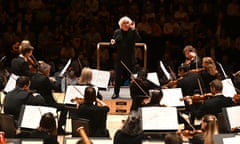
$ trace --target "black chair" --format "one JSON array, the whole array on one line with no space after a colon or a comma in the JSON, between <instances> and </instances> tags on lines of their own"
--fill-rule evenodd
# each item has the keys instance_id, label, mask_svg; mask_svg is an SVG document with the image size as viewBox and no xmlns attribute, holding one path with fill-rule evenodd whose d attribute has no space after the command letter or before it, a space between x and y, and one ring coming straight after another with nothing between
<instances>
[{"instance_id":1,"label":"black chair","mask_svg":"<svg viewBox=\"0 0 240 144\"><path fill-rule=\"evenodd\" d=\"M83 126L87 135L89 136L89 121L88 119L80 118L73 118L71 119L72 129L72 137L80 137L80 135L77 131L78 128L82 126Z\"/></svg>"},{"instance_id":2,"label":"black chair","mask_svg":"<svg viewBox=\"0 0 240 144\"><path fill-rule=\"evenodd\" d=\"M13 116L6 114L1 113L0 116L0 131L4 131L5 133L5 137L8 138L15 138L16 136L16 130L15 121L13 117Z\"/></svg>"}]
</instances>

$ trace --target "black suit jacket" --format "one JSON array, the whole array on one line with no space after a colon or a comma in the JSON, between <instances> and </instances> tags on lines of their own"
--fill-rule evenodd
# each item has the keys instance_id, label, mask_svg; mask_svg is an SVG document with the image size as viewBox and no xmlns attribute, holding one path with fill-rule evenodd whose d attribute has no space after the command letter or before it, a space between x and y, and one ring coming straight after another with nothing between
<instances>
[{"instance_id":1,"label":"black suit jacket","mask_svg":"<svg viewBox=\"0 0 240 144\"><path fill-rule=\"evenodd\" d=\"M203 104L202 104L197 108L193 107L196 105L192 104L190 107L190 111L196 116L196 118L200 119L201 118L205 115L208 114L212 114L217 116L217 114L222 112L222 108L227 107L233 106L232 98L230 97L226 97L222 95L218 95L216 96L215 96L211 98L204 101Z\"/></svg>"},{"instance_id":2,"label":"black suit jacket","mask_svg":"<svg viewBox=\"0 0 240 144\"><path fill-rule=\"evenodd\" d=\"M32 76L31 86L29 87L33 90L36 90L36 92L41 94L44 98L46 103L50 105L52 104L56 104L56 102L54 98L52 93L53 87L53 86L48 77L40 73L37 73Z\"/></svg>"},{"instance_id":3,"label":"black suit jacket","mask_svg":"<svg viewBox=\"0 0 240 144\"><path fill-rule=\"evenodd\" d=\"M100 107L89 103L82 103L84 104L80 104L78 110L78 117L80 118L84 118L89 120L90 132L89 136L94 137L109 137L109 135L108 131L106 127L107 114L109 111L109 107L107 106Z\"/></svg>"},{"instance_id":4,"label":"black suit jacket","mask_svg":"<svg viewBox=\"0 0 240 144\"><path fill-rule=\"evenodd\" d=\"M25 104L32 105L44 105L45 103L44 99L41 95L33 96L32 93L28 92L24 90L18 89L20 88L15 88L15 89L7 93L4 100L4 113L13 115L15 120L18 120L20 111L21 110L21 106Z\"/></svg>"},{"instance_id":5,"label":"black suit jacket","mask_svg":"<svg viewBox=\"0 0 240 144\"><path fill-rule=\"evenodd\" d=\"M11 72L19 76L28 76L30 77L34 75L34 73L30 71L28 63L25 61L23 57L19 56L15 58L11 61Z\"/></svg>"}]
</instances>

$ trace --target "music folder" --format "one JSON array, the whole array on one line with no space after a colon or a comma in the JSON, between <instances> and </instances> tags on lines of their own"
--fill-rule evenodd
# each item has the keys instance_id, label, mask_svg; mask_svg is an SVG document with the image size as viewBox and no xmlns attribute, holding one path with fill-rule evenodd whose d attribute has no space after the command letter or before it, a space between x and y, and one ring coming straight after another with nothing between
<instances>
[{"instance_id":1,"label":"music folder","mask_svg":"<svg viewBox=\"0 0 240 144\"><path fill-rule=\"evenodd\" d=\"M77 103L70 100L77 98L75 97L80 98L84 98L85 88L89 86L86 85L69 85L67 88L66 93L64 98L64 102L62 103L67 104L74 105ZM96 87L94 87L96 91L96 95L98 91L98 88Z\"/></svg>"},{"instance_id":2,"label":"music folder","mask_svg":"<svg viewBox=\"0 0 240 144\"><path fill-rule=\"evenodd\" d=\"M21 108L21 111L19 117L18 123L18 127L26 129L36 129L39 125L42 115L43 115L48 112L51 112L56 118L57 116L57 109L53 107L41 106L25 105L24 104Z\"/></svg>"},{"instance_id":3,"label":"music folder","mask_svg":"<svg viewBox=\"0 0 240 144\"><path fill-rule=\"evenodd\" d=\"M144 132L163 132L176 131L178 130L178 126L177 109L174 107L167 107L154 106L150 107L141 107L140 111L141 111L142 124L142 128Z\"/></svg>"},{"instance_id":4,"label":"music folder","mask_svg":"<svg viewBox=\"0 0 240 144\"><path fill-rule=\"evenodd\" d=\"M180 88L170 88L166 89L162 89L163 97L160 103L160 104L174 107L185 107L185 105L184 101L180 101L180 98L183 98L182 89Z\"/></svg>"},{"instance_id":5,"label":"music folder","mask_svg":"<svg viewBox=\"0 0 240 144\"><path fill-rule=\"evenodd\" d=\"M234 106L230 107L227 107L222 109L223 115L226 121L226 126L228 131L231 131L231 129L240 128L240 114L239 116L240 110L240 106Z\"/></svg>"}]
</instances>

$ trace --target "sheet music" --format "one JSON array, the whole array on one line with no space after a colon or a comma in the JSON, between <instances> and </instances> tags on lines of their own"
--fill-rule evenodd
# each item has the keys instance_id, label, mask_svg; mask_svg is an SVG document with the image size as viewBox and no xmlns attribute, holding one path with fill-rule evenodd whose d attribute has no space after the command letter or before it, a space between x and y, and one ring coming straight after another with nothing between
<instances>
[{"instance_id":1,"label":"sheet music","mask_svg":"<svg viewBox=\"0 0 240 144\"><path fill-rule=\"evenodd\" d=\"M162 61L160 61L160 66L168 80L171 80L172 79L170 74L165 67Z\"/></svg>"},{"instance_id":2,"label":"sheet music","mask_svg":"<svg viewBox=\"0 0 240 144\"><path fill-rule=\"evenodd\" d=\"M157 73L155 72L151 72L147 74L147 79L152 82L158 86L160 86L160 85ZM134 78L138 77L137 76L137 74L133 74Z\"/></svg>"},{"instance_id":3,"label":"sheet music","mask_svg":"<svg viewBox=\"0 0 240 144\"><path fill-rule=\"evenodd\" d=\"M67 89L64 100L64 104L76 104L75 102L71 102L71 99L73 99L77 97L80 98L84 98L85 88L89 86L83 85L85 86L75 85L69 85L67 88ZM97 94L98 88L96 87L94 87L96 91L96 95Z\"/></svg>"},{"instance_id":4,"label":"sheet music","mask_svg":"<svg viewBox=\"0 0 240 144\"><path fill-rule=\"evenodd\" d=\"M12 73L9 78L7 83L4 89L4 92L8 92L12 90L16 87L16 80L17 80L19 76L16 75Z\"/></svg>"},{"instance_id":5,"label":"sheet music","mask_svg":"<svg viewBox=\"0 0 240 144\"><path fill-rule=\"evenodd\" d=\"M239 116L240 112L240 106L235 106L231 107L223 108L223 113L226 118L229 128L227 129L230 129L240 127L240 114Z\"/></svg>"},{"instance_id":6,"label":"sheet music","mask_svg":"<svg viewBox=\"0 0 240 144\"><path fill-rule=\"evenodd\" d=\"M177 111L178 110L174 107L143 107L141 108L142 122L142 126L143 130L154 130L158 131L165 130L177 130L178 128Z\"/></svg>"},{"instance_id":7,"label":"sheet music","mask_svg":"<svg viewBox=\"0 0 240 144\"><path fill-rule=\"evenodd\" d=\"M224 96L231 97L233 97L236 93L236 91L231 79L230 78L222 80L223 88L222 92Z\"/></svg>"},{"instance_id":8,"label":"sheet music","mask_svg":"<svg viewBox=\"0 0 240 144\"><path fill-rule=\"evenodd\" d=\"M38 127L39 125L39 123L41 119L42 115L48 112L50 112L54 114L54 116L57 116L57 112L56 114L57 109L52 107L40 106L24 105L26 106L23 106L20 117L19 122L20 122L19 125L21 128L27 128L34 129Z\"/></svg>"},{"instance_id":9,"label":"sheet music","mask_svg":"<svg viewBox=\"0 0 240 144\"><path fill-rule=\"evenodd\" d=\"M59 73L59 77L63 77L64 75L64 74L71 63L71 59L69 59L67 63L64 67L60 74Z\"/></svg>"},{"instance_id":10,"label":"sheet music","mask_svg":"<svg viewBox=\"0 0 240 144\"><path fill-rule=\"evenodd\" d=\"M234 136L236 137L223 138L223 144L238 144L240 141L240 136Z\"/></svg>"},{"instance_id":11,"label":"sheet music","mask_svg":"<svg viewBox=\"0 0 240 144\"><path fill-rule=\"evenodd\" d=\"M105 71L93 69L91 69L92 71L92 79L91 84L93 84L95 86L102 88L108 88L108 84L110 79L110 73L109 71Z\"/></svg>"},{"instance_id":12,"label":"sheet music","mask_svg":"<svg viewBox=\"0 0 240 144\"><path fill-rule=\"evenodd\" d=\"M149 80L158 86L160 86L160 85L157 73L155 72L150 72L152 73L148 73L147 78Z\"/></svg>"},{"instance_id":13,"label":"sheet music","mask_svg":"<svg viewBox=\"0 0 240 144\"><path fill-rule=\"evenodd\" d=\"M180 97L181 98L183 97L182 90L181 88L169 88L167 89L162 89L163 95L163 97L160 103L160 104L164 104L164 105L176 107L181 106L179 107L185 106L184 101L180 101Z\"/></svg>"}]
</instances>

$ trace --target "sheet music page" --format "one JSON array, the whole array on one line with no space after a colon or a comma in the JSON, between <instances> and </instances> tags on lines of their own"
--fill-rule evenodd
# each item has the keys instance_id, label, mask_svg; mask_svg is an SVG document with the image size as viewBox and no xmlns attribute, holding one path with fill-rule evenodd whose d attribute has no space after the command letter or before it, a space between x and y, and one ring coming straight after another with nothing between
<instances>
[{"instance_id":1,"label":"sheet music page","mask_svg":"<svg viewBox=\"0 0 240 144\"><path fill-rule=\"evenodd\" d=\"M69 85L67 88L67 89L64 100L64 104L76 104L75 102L71 102L71 99L73 99L77 97L80 98L84 98L85 90L86 87L89 87L85 85L84 86L78 85ZM98 88L96 87L94 87L96 91L96 95L98 91Z\"/></svg>"},{"instance_id":2,"label":"sheet music page","mask_svg":"<svg viewBox=\"0 0 240 144\"><path fill-rule=\"evenodd\" d=\"M71 59L69 59L67 63L64 67L60 74L59 73L59 77L63 77L64 75L64 74L71 63Z\"/></svg>"},{"instance_id":3,"label":"sheet music page","mask_svg":"<svg viewBox=\"0 0 240 144\"><path fill-rule=\"evenodd\" d=\"M240 114L239 116L240 112L240 106L235 106L231 107L228 107L226 108L228 120L229 120L230 128L233 128L240 127Z\"/></svg>"},{"instance_id":4,"label":"sheet music page","mask_svg":"<svg viewBox=\"0 0 240 144\"><path fill-rule=\"evenodd\" d=\"M141 108L142 120L142 126L143 130L177 130L178 128L177 111L178 110L174 107L143 107Z\"/></svg>"},{"instance_id":5,"label":"sheet music page","mask_svg":"<svg viewBox=\"0 0 240 144\"><path fill-rule=\"evenodd\" d=\"M14 89L16 85L16 80L17 80L19 76L16 75L12 73L9 78L7 83L4 89L4 92L8 92Z\"/></svg>"},{"instance_id":6,"label":"sheet music page","mask_svg":"<svg viewBox=\"0 0 240 144\"><path fill-rule=\"evenodd\" d=\"M231 97L233 97L236 93L236 91L231 79L230 78L222 80L223 88L222 92L224 96Z\"/></svg>"},{"instance_id":7,"label":"sheet music page","mask_svg":"<svg viewBox=\"0 0 240 144\"><path fill-rule=\"evenodd\" d=\"M157 73L155 72L150 72L152 73L148 73L147 78L149 80L158 86L160 86L160 85Z\"/></svg>"},{"instance_id":8,"label":"sheet music page","mask_svg":"<svg viewBox=\"0 0 240 144\"><path fill-rule=\"evenodd\" d=\"M22 117L21 116L21 120L20 127L23 128L27 128L34 129L38 127L39 125L40 119L41 121L41 116L46 113L49 112L53 113L55 117L56 115L57 117L57 112L56 114L57 109L52 107L40 106L25 105Z\"/></svg>"},{"instance_id":9,"label":"sheet music page","mask_svg":"<svg viewBox=\"0 0 240 144\"><path fill-rule=\"evenodd\" d=\"M160 104L164 104L164 105L176 107L179 106L185 106L184 101L179 101L181 100L179 99L183 97L182 93L182 89L180 88L169 88L167 89L162 89L163 95L163 97L160 103Z\"/></svg>"},{"instance_id":10,"label":"sheet music page","mask_svg":"<svg viewBox=\"0 0 240 144\"><path fill-rule=\"evenodd\" d=\"M104 71L100 70L92 69L92 79L91 84L92 84L97 87L104 88L108 88L108 84L110 79L110 72L108 71Z\"/></svg>"},{"instance_id":11,"label":"sheet music page","mask_svg":"<svg viewBox=\"0 0 240 144\"><path fill-rule=\"evenodd\" d=\"M147 79L152 82L158 86L160 86L160 85L157 73L155 72L151 72L147 74ZM137 74L133 74L134 78L137 78Z\"/></svg>"},{"instance_id":12,"label":"sheet music page","mask_svg":"<svg viewBox=\"0 0 240 144\"><path fill-rule=\"evenodd\" d=\"M240 136L234 136L236 137L224 138L223 139L223 144L238 144L240 141Z\"/></svg>"},{"instance_id":13,"label":"sheet music page","mask_svg":"<svg viewBox=\"0 0 240 144\"><path fill-rule=\"evenodd\" d=\"M160 66L168 80L171 80L171 77L169 73L165 67L162 61L160 61Z\"/></svg>"}]
</instances>

